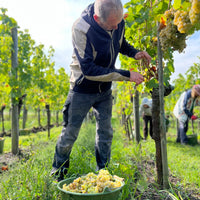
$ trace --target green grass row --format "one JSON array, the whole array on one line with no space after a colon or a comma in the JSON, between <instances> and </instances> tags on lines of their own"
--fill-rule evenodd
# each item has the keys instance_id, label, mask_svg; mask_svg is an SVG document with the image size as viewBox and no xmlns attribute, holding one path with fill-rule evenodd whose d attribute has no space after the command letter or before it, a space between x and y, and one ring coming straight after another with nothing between
<instances>
[{"instance_id":1,"label":"green grass row","mask_svg":"<svg viewBox=\"0 0 200 200\"><path fill-rule=\"evenodd\" d=\"M47 132L41 132L20 137L19 143L23 153L28 155L9 166L9 170L0 175L0 199L4 200L8 200L24 199L29 200L37 199L48 200L61 199L59 192L52 177L48 176L51 170L52 161L56 142L62 127L51 129L51 137L47 139ZM115 174L125 178L126 185L123 190L122 195L120 200L133 199L145 199L141 196L148 196L148 199L152 199L156 192L160 199L167 199L169 193L158 190L154 187L150 187L149 179L151 175L156 181L156 172L155 167L149 168L147 172L146 166L148 162L155 161L155 144L153 140L149 138L146 142L141 141L141 145L137 145L135 141L128 141L119 122L117 120L113 122L114 130L114 135L112 147L112 154L111 161L108 168L111 174ZM180 195L185 199L189 199L190 191L200 192L200 179L199 174L200 158L200 146L184 146L175 143L175 133L174 129L169 129L168 146L167 144L168 156L168 162L170 173L180 180L167 191L176 196ZM71 154L70 167L67 177L70 177L79 174L85 174L91 172L95 172L96 166L96 162L94 154L95 134L95 123L84 123L80 132L79 137L75 144ZM5 141L5 146L4 151L7 152L11 150L11 139L7 137Z\"/></svg>"}]
</instances>

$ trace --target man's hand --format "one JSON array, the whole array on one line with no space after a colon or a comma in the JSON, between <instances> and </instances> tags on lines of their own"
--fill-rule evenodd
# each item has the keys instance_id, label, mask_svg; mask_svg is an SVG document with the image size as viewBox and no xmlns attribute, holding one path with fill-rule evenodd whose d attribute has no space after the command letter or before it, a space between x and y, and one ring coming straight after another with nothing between
<instances>
[{"instance_id":1,"label":"man's hand","mask_svg":"<svg viewBox=\"0 0 200 200\"><path fill-rule=\"evenodd\" d=\"M193 115L191 116L191 120L195 120L199 117Z\"/></svg>"},{"instance_id":2,"label":"man's hand","mask_svg":"<svg viewBox=\"0 0 200 200\"><path fill-rule=\"evenodd\" d=\"M147 62L146 63L148 67L151 61L151 57L147 52L143 51L136 53L135 58L136 60L140 60L143 59Z\"/></svg>"},{"instance_id":3,"label":"man's hand","mask_svg":"<svg viewBox=\"0 0 200 200\"><path fill-rule=\"evenodd\" d=\"M131 82L135 82L137 86L138 85L141 84L144 80L143 76L139 73L137 72L130 71L130 80Z\"/></svg>"}]
</instances>

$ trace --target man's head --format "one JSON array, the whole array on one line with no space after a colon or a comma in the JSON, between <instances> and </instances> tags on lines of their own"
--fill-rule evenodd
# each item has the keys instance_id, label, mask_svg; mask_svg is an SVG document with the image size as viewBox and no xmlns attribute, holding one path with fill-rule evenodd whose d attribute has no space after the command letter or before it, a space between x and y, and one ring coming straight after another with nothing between
<instances>
[{"instance_id":1,"label":"man's head","mask_svg":"<svg viewBox=\"0 0 200 200\"><path fill-rule=\"evenodd\" d=\"M146 97L144 97L142 101L142 104L144 108L149 108L151 104L151 100Z\"/></svg>"},{"instance_id":2,"label":"man's head","mask_svg":"<svg viewBox=\"0 0 200 200\"><path fill-rule=\"evenodd\" d=\"M192 97L194 98L195 97L199 97L200 95L200 85L194 85L192 88Z\"/></svg>"},{"instance_id":3,"label":"man's head","mask_svg":"<svg viewBox=\"0 0 200 200\"><path fill-rule=\"evenodd\" d=\"M120 0L96 0L94 6L94 18L95 20L103 29L108 30L118 29L118 24L122 21L123 17L123 8L122 4Z\"/></svg>"}]
</instances>

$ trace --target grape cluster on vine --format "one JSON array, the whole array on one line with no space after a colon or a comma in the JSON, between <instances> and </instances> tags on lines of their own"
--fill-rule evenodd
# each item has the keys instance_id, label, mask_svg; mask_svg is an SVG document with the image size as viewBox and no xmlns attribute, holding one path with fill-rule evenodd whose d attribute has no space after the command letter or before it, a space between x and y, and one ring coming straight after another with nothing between
<instances>
[{"instance_id":1,"label":"grape cluster on vine","mask_svg":"<svg viewBox=\"0 0 200 200\"><path fill-rule=\"evenodd\" d=\"M174 24L175 15L176 11L172 8L171 9L166 11L164 14L167 20L166 23L166 27L161 30L160 33L160 41L162 49L164 53L167 52L168 48L172 48L174 51L176 50L180 52L182 52L186 46L186 41L185 43L186 37L187 35L184 33L182 33L178 30L177 25ZM177 19L175 20L181 24L184 23L181 21L180 23Z\"/></svg>"},{"instance_id":2,"label":"grape cluster on vine","mask_svg":"<svg viewBox=\"0 0 200 200\"><path fill-rule=\"evenodd\" d=\"M192 0L192 4L191 8L189 12L189 17L192 24L193 25L197 24L198 22L199 24L200 16L200 1L198 0Z\"/></svg>"},{"instance_id":3,"label":"grape cluster on vine","mask_svg":"<svg viewBox=\"0 0 200 200\"><path fill-rule=\"evenodd\" d=\"M164 58L167 51L169 47L170 48L174 51L178 50L180 54L186 47L186 39L187 35L192 34L196 28L197 31L197 25L195 28L195 25L199 24L200 18L200 0L191 0L191 7L188 7L187 10L176 10L172 8L164 13L164 17L166 18L166 22L165 26L159 25L164 28L160 29L160 41L162 49L164 53ZM163 23L163 21L160 22Z\"/></svg>"},{"instance_id":4,"label":"grape cluster on vine","mask_svg":"<svg viewBox=\"0 0 200 200\"><path fill-rule=\"evenodd\" d=\"M160 41L162 48L162 49L164 53L166 52L168 48L172 48L174 51L177 50L180 52L182 52L186 46L186 41L185 43L186 38L186 34L182 33L179 32L176 25L171 21L167 24L166 28L161 30L160 35Z\"/></svg>"},{"instance_id":5,"label":"grape cluster on vine","mask_svg":"<svg viewBox=\"0 0 200 200\"><path fill-rule=\"evenodd\" d=\"M176 12L174 8L173 7L169 10L165 11L164 16L168 19L166 20L170 20L169 21L174 19L174 13Z\"/></svg>"},{"instance_id":6,"label":"grape cluster on vine","mask_svg":"<svg viewBox=\"0 0 200 200\"><path fill-rule=\"evenodd\" d=\"M141 59L140 68L140 73L142 74L144 78L144 82L147 82L153 78L156 78L158 81L158 74L157 67L152 65L153 66L148 67L143 59L142 61Z\"/></svg>"},{"instance_id":7,"label":"grape cluster on vine","mask_svg":"<svg viewBox=\"0 0 200 200\"><path fill-rule=\"evenodd\" d=\"M174 13L174 23L177 27L178 31L181 33L188 33L188 31L192 28L192 24L191 24L189 16L189 12L188 11L178 10Z\"/></svg>"}]
</instances>

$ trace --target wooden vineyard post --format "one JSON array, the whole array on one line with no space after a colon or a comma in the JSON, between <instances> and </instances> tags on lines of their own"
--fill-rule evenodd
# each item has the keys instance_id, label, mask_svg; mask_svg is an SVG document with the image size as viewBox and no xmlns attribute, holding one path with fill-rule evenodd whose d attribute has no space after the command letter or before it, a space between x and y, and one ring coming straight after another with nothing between
<instances>
[{"instance_id":1,"label":"wooden vineyard post","mask_svg":"<svg viewBox=\"0 0 200 200\"><path fill-rule=\"evenodd\" d=\"M13 94L13 90L12 93L11 97L12 107L12 127L11 131L12 139L12 152L14 155L18 154L19 150L19 125L18 108L18 104L16 100L16 98ZM13 43L13 48L11 54L11 59L12 67L11 74L13 77L13 78L17 79L17 75L18 57L17 58L18 50L18 42L17 29L16 27L11 30L11 31Z\"/></svg>"},{"instance_id":2,"label":"wooden vineyard post","mask_svg":"<svg viewBox=\"0 0 200 200\"><path fill-rule=\"evenodd\" d=\"M22 128L25 129L26 127L27 115L28 111L25 104L24 103L23 110L23 121Z\"/></svg>"},{"instance_id":3,"label":"wooden vineyard post","mask_svg":"<svg viewBox=\"0 0 200 200\"><path fill-rule=\"evenodd\" d=\"M37 111L38 125L40 127L41 127L41 123L40 112L40 106L38 106Z\"/></svg>"},{"instance_id":4,"label":"wooden vineyard post","mask_svg":"<svg viewBox=\"0 0 200 200\"><path fill-rule=\"evenodd\" d=\"M50 136L50 107L47 103L46 105L47 117L47 123L48 135L48 139Z\"/></svg>"},{"instance_id":5,"label":"wooden vineyard post","mask_svg":"<svg viewBox=\"0 0 200 200\"><path fill-rule=\"evenodd\" d=\"M56 111L56 125L58 128L59 124L59 111Z\"/></svg>"},{"instance_id":6,"label":"wooden vineyard post","mask_svg":"<svg viewBox=\"0 0 200 200\"><path fill-rule=\"evenodd\" d=\"M138 144L139 144L141 138L140 137L140 123L139 108L139 92L137 90L136 85L134 88L135 92L134 99L134 124L135 138Z\"/></svg>"},{"instance_id":7,"label":"wooden vineyard post","mask_svg":"<svg viewBox=\"0 0 200 200\"><path fill-rule=\"evenodd\" d=\"M1 112L2 125L2 133L4 136L5 132L4 121L4 110L6 107L7 106L3 105L2 105L1 110L0 114Z\"/></svg>"},{"instance_id":8,"label":"wooden vineyard post","mask_svg":"<svg viewBox=\"0 0 200 200\"><path fill-rule=\"evenodd\" d=\"M156 151L156 162L157 178L157 182L159 185L163 185L163 172L162 161L161 144L160 126L160 106L159 93L159 89L157 88L153 88L152 95L152 116L153 134L152 139L156 140L155 141Z\"/></svg>"},{"instance_id":9,"label":"wooden vineyard post","mask_svg":"<svg viewBox=\"0 0 200 200\"><path fill-rule=\"evenodd\" d=\"M159 81L159 89L160 107L160 131L161 147L162 159L163 177L163 187L165 188L169 188L168 175L169 177L168 167L167 150L166 133L165 122L164 103L164 91L163 78L163 74L162 57L162 53L160 41L159 36L160 33L158 28L157 36L158 40L157 41L158 59ZM159 28L159 24L158 22L158 26Z\"/></svg>"}]
</instances>

